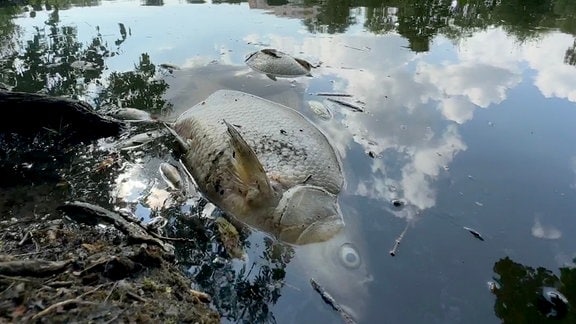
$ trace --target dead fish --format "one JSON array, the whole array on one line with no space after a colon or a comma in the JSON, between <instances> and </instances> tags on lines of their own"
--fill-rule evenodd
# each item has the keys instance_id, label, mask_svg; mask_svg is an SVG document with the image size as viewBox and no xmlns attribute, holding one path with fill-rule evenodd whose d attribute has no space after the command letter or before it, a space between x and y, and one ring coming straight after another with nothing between
<instances>
[{"instance_id":1,"label":"dead fish","mask_svg":"<svg viewBox=\"0 0 576 324\"><path fill-rule=\"evenodd\" d=\"M321 131L298 112L288 107L239 91L221 90L214 93L203 102L189 109L178 118L173 126L173 130L184 150L183 161L202 193L218 207L239 220L291 244L303 244L328 240L342 229L344 225L337 198L343 184L343 176L340 161L332 145Z\"/></svg>"},{"instance_id":2,"label":"dead fish","mask_svg":"<svg viewBox=\"0 0 576 324\"><path fill-rule=\"evenodd\" d=\"M150 113L143 110L138 109L134 108L127 107L123 108L119 108L111 110L107 115L117 119L128 121L153 121L154 119Z\"/></svg>"},{"instance_id":3,"label":"dead fish","mask_svg":"<svg viewBox=\"0 0 576 324\"><path fill-rule=\"evenodd\" d=\"M276 81L276 77L292 78L302 76L312 76L310 72L313 65L302 59L296 58L275 49L262 49L264 50L257 51L248 55L245 61L248 66L256 71L266 74L272 80Z\"/></svg>"},{"instance_id":4,"label":"dead fish","mask_svg":"<svg viewBox=\"0 0 576 324\"><path fill-rule=\"evenodd\" d=\"M137 148L142 146L164 135L163 131L155 130L156 131L151 131L135 135L127 139L120 142L116 145L116 148L122 150L128 150Z\"/></svg>"},{"instance_id":5,"label":"dead fish","mask_svg":"<svg viewBox=\"0 0 576 324\"><path fill-rule=\"evenodd\" d=\"M472 234L473 236L482 241L484 241L484 239L481 235L480 233L473 229L468 227L462 227L466 230Z\"/></svg>"},{"instance_id":6,"label":"dead fish","mask_svg":"<svg viewBox=\"0 0 576 324\"><path fill-rule=\"evenodd\" d=\"M319 117L324 120L328 120L332 118L332 114L331 112L322 102L318 101L311 100L307 102L311 110Z\"/></svg>"},{"instance_id":7,"label":"dead fish","mask_svg":"<svg viewBox=\"0 0 576 324\"><path fill-rule=\"evenodd\" d=\"M161 176L172 189L181 190L183 182L180 173L176 167L169 163L164 162L161 163L159 168Z\"/></svg>"}]
</instances>

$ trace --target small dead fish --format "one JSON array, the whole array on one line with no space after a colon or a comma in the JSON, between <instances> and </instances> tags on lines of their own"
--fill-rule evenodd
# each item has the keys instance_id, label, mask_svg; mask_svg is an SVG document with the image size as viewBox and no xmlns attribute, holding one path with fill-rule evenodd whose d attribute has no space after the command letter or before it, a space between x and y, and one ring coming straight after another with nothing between
<instances>
[{"instance_id":1,"label":"small dead fish","mask_svg":"<svg viewBox=\"0 0 576 324\"><path fill-rule=\"evenodd\" d=\"M322 102L310 100L309 102L308 100L308 104L311 110L319 117L324 120L328 120L332 118L332 114L330 111Z\"/></svg>"},{"instance_id":2,"label":"small dead fish","mask_svg":"<svg viewBox=\"0 0 576 324\"><path fill-rule=\"evenodd\" d=\"M160 164L159 170L161 175L168 185L173 189L179 190L182 189L182 184L183 182L180 173L176 167L171 164L165 162Z\"/></svg>"},{"instance_id":3,"label":"small dead fish","mask_svg":"<svg viewBox=\"0 0 576 324\"><path fill-rule=\"evenodd\" d=\"M128 150L132 149L137 148L146 144L163 135L163 132L156 130L158 131L152 131L138 134L131 137L117 144L116 148L123 150Z\"/></svg>"},{"instance_id":4,"label":"small dead fish","mask_svg":"<svg viewBox=\"0 0 576 324\"><path fill-rule=\"evenodd\" d=\"M468 227L462 227L466 230L472 234L473 236L482 241L484 241L484 239L481 235L480 233L473 229Z\"/></svg>"},{"instance_id":5,"label":"small dead fish","mask_svg":"<svg viewBox=\"0 0 576 324\"><path fill-rule=\"evenodd\" d=\"M276 77L292 78L306 75L311 76L310 71L313 67L313 65L302 59L296 58L275 49L262 49L264 50L257 51L248 55L245 61L248 66L256 71L263 73L276 82Z\"/></svg>"},{"instance_id":6,"label":"small dead fish","mask_svg":"<svg viewBox=\"0 0 576 324\"><path fill-rule=\"evenodd\" d=\"M108 115L114 118L127 121L150 121L154 120L150 113L139 109L126 107L122 108L115 109L109 112Z\"/></svg>"}]
</instances>

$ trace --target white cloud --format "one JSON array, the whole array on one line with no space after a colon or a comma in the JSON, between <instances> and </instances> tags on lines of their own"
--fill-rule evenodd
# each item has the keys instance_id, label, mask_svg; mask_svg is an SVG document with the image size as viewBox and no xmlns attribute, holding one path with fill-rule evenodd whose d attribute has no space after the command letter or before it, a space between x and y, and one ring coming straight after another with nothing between
<instances>
[{"instance_id":1,"label":"white cloud","mask_svg":"<svg viewBox=\"0 0 576 324\"><path fill-rule=\"evenodd\" d=\"M532 235L537 238L546 239L552 240L561 238L562 234L560 230L559 230L553 226L547 225L542 225L539 219L535 218L534 224L531 230Z\"/></svg>"}]
</instances>

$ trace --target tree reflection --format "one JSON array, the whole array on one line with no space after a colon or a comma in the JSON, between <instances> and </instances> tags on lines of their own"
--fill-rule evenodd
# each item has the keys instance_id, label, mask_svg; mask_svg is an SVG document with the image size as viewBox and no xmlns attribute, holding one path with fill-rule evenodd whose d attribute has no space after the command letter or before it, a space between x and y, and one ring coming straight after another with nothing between
<instances>
[{"instance_id":1,"label":"tree reflection","mask_svg":"<svg viewBox=\"0 0 576 324\"><path fill-rule=\"evenodd\" d=\"M423 1L411 0L407 1L395 0L329 0L325 1L305 0L300 4L291 4L292 6L315 7L317 15L300 17L309 31L315 33L342 33L358 21L363 20L366 30L378 34L396 31L408 40L410 49L416 52L428 51L432 40L437 35L443 35L451 39L457 40L467 36L474 31L500 26L520 41L539 37L546 28L557 28L566 33L576 34L576 2L568 0L514 0L510 1L482 0L455 1L451 0ZM366 7L363 11L351 10L358 7Z\"/></svg>"},{"instance_id":2,"label":"tree reflection","mask_svg":"<svg viewBox=\"0 0 576 324\"><path fill-rule=\"evenodd\" d=\"M311 33L319 32L332 34L345 32L350 26L356 23L356 17L350 15L350 10L353 5L353 0L328 0L324 1L317 1L305 2L306 5L317 5L320 7L317 15L313 18L304 19L304 24Z\"/></svg>"},{"instance_id":3,"label":"tree reflection","mask_svg":"<svg viewBox=\"0 0 576 324\"><path fill-rule=\"evenodd\" d=\"M572 46L566 50L564 58L564 62L567 64L571 65L576 66L576 39L575 39Z\"/></svg>"},{"instance_id":4,"label":"tree reflection","mask_svg":"<svg viewBox=\"0 0 576 324\"><path fill-rule=\"evenodd\" d=\"M134 71L122 72L114 72L109 76L107 89L101 92L96 102L100 105L113 105L121 107L133 107L149 111L153 113L160 113L172 109L172 104L163 99L163 95L169 87L165 80L156 80L156 66L151 62L150 57L147 53L143 53L135 67Z\"/></svg>"},{"instance_id":5,"label":"tree reflection","mask_svg":"<svg viewBox=\"0 0 576 324\"><path fill-rule=\"evenodd\" d=\"M18 31L15 27L4 30L3 39L10 40L2 43L0 53L4 54L0 63L0 69L2 73L2 81L15 91L30 92L34 93L41 92L56 96L65 96L75 98L85 95L87 87L90 83L95 82L100 78L105 68L105 59L118 54L119 46L126 37L125 33L122 33L115 49L111 49L98 30L96 35L86 47L78 41L77 28L70 26L60 26L60 10L56 9L49 13L44 27L35 27L33 37L26 41L14 40ZM9 35L10 31L14 35Z\"/></svg>"},{"instance_id":6,"label":"tree reflection","mask_svg":"<svg viewBox=\"0 0 576 324\"><path fill-rule=\"evenodd\" d=\"M574 308L576 301L576 267L566 267L560 268L560 277L556 276L553 272L543 267L533 268L517 263L507 257L496 262L493 269L498 276L497 281L499 286L492 290L496 298L494 309L496 314L505 323L557 323L559 318L566 323L576 323L576 312ZM554 288L566 297L570 305L565 314L557 314L558 318L547 316L548 310L543 309L542 300L542 287Z\"/></svg>"},{"instance_id":7,"label":"tree reflection","mask_svg":"<svg viewBox=\"0 0 576 324\"><path fill-rule=\"evenodd\" d=\"M263 252L253 260L243 263L237 260L231 260L226 253L218 230L213 219L197 217L198 211L203 209L206 201L202 201L198 207L184 211L179 207L162 212L173 220L169 229L170 236L183 237L195 237L194 246L177 246L177 253L180 264L191 273L200 289L214 297L212 301L221 316L235 322L257 323L270 322L276 322L270 306L276 303L280 297L286 274L286 267L294 256L294 251L291 247L268 238L264 238ZM251 249L250 242L246 240L249 233L241 233L241 240L242 248Z\"/></svg>"}]
</instances>

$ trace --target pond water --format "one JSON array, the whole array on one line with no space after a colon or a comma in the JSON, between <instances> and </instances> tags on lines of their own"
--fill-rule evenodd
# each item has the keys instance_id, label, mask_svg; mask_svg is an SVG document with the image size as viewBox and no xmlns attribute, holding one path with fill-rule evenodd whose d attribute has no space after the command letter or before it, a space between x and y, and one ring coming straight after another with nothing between
<instances>
[{"instance_id":1,"label":"pond water","mask_svg":"<svg viewBox=\"0 0 576 324\"><path fill-rule=\"evenodd\" d=\"M307 283L313 276L363 323L479 323L545 321L547 313L537 307L540 287L555 287L572 303L567 314L558 315L567 322L575 320L576 292L576 151L576 5L569 0L515 1L357 1L333 0L220 2L188 1L20 1L0 8L0 82L14 91L38 92L86 100L97 108L111 104L141 108L170 120L219 89L240 90L295 108L315 122L333 142L342 159L346 182L340 200L347 227L341 240L354 244L363 264L356 271L338 270L341 265L311 248L290 248L276 245L256 231L245 240L246 261L222 259L219 244L209 241L201 247L208 250L180 250L180 261L202 288L214 296L214 305L229 322L332 323L342 320ZM136 201L133 205L138 216L150 217L152 208L139 199L158 183L157 166L172 155L149 150L140 151L132 173L125 170L118 183L131 183L127 194L116 188L109 193ZM243 63L249 53L265 48L274 48L317 64L310 76L274 81ZM215 215L219 212L203 210L205 203L192 199L168 213ZM362 113L330 101L317 93L342 93L352 95L344 99L364 109ZM309 101L321 101L334 115L329 121L319 118L309 107ZM397 240L402 240L393 257L389 255Z\"/></svg>"}]
</instances>

